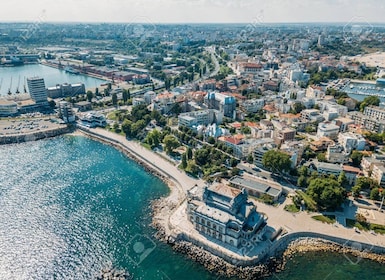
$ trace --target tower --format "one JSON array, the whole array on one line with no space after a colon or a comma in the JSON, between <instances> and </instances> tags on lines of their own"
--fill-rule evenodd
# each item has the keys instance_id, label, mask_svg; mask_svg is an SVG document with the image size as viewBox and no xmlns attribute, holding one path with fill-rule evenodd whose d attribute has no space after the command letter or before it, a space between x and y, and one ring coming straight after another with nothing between
<instances>
[{"instance_id":1,"label":"tower","mask_svg":"<svg viewBox=\"0 0 385 280\"><path fill-rule=\"evenodd\" d=\"M47 100L47 94L45 85L44 80L43 78L35 77L30 77L32 78L27 78L27 82L30 95L32 99L32 100L36 102L36 104L45 105L48 103Z\"/></svg>"}]
</instances>

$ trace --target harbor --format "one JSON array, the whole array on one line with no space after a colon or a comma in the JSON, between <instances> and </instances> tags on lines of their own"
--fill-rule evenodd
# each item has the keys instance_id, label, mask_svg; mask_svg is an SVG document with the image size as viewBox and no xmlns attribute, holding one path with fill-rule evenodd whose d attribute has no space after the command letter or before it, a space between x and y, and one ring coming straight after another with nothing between
<instances>
[{"instance_id":1,"label":"harbor","mask_svg":"<svg viewBox=\"0 0 385 280\"><path fill-rule=\"evenodd\" d=\"M86 89L94 89L107 81L87 75L70 73L69 71L58 69L40 64L30 64L28 65L9 67L0 67L0 96L15 95L21 93L26 93L28 89L26 79L30 77L38 76L44 78L46 87L51 87L65 83L72 84L83 83Z\"/></svg>"}]
</instances>

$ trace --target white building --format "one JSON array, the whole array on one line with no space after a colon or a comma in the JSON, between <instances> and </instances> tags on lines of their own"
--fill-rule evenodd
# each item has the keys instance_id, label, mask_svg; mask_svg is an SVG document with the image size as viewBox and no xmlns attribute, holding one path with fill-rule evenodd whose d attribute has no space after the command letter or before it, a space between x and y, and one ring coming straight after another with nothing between
<instances>
[{"instance_id":1,"label":"white building","mask_svg":"<svg viewBox=\"0 0 385 280\"><path fill-rule=\"evenodd\" d=\"M18 113L17 104L17 103L13 101L9 101L4 99L0 99L0 116L3 117L10 116L14 115Z\"/></svg>"},{"instance_id":2,"label":"white building","mask_svg":"<svg viewBox=\"0 0 385 280\"><path fill-rule=\"evenodd\" d=\"M209 109L205 110L195 111L184 113L179 114L178 119L178 125L181 126L185 126L190 128L199 126L200 125L204 125L206 126L213 123L218 124L218 125L222 123L223 117L223 113L217 110Z\"/></svg>"},{"instance_id":3,"label":"white building","mask_svg":"<svg viewBox=\"0 0 385 280\"><path fill-rule=\"evenodd\" d=\"M257 112L262 109L265 104L265 100L263 99L251 99L245 101L241 104L240 105L245 111L249 113L253 113Z\"/></svg>"},{"instance_id":4,"label":"white building","mask_svg":"<svg viewBox=\"0 0 385 280\"><path fill-rule=\"evenodd\" d=\"M347 151L357 150L362 151L365 149L366 142L365 138L361 135L355 133L347 132L345 133L340 133L338 136L338 141L344 148Z\"/></svg>"},{"instance_id":5,"label":"white building","mask_svg":"<svg viewBox=\"0 0 385 280\"><path fill-rule=\"evenodd\" d=\"M317 131L317 136L318 138L327 137L333 140L337 139L340 127L336 125L335 124L322 122L323 123L319 123Z\"/></svg>"},{"instance_id":6,"label":"white building","mask_svg":"<svg viewBox=\"0 0 385 280\"><path fill-rule=\"evenodd\" d=\"M350 153L344 149L344 147L340 145L329 145L327 149L326 154L325 156L327 161L331 163L345 163L349 162L349 159Z\"/></svg>"},{"instance_id":7,"label":"white building","mask_svg":"<svg viewBox=\"0 0 385 280\"><path fill-rule=\"evenodd\" d=\"M107 123L106 124L106 119L104 115L96 112L91 111L91 112L86 113L79 116L79 117L81 124L81 125L89 127L105 127Z\"/></svg>"},{"instance_id":8,"label":"white building","mask_svg":"<svg viewBox=\"0 0 385 280\"><path fill-rule=\"evenodd\" d=\"M187 200L187 212L189 221L193 224L195 229L202 235L219 241L225 245L237 248L245 247L251 242L254 244L264 241L264 235L266 231L266 219L262 213L257 212L256 207L253 203L248 201L248 196L245 189L241 190L218 184L208 187L206 186L203 190L197 186L188 191Z\"/></svg>"},{"instance_id":9,"label":"white building","mask_svg":"<svg viewBox=\"0 0 385 280\"><path fill-rule=\"evenodd\" d=\"M35 103L43 105L47 105L48 104L47 99L47 93L45 85L44 80L43 78L35 77L30 77L32 78L27 78L27 82L29 91L31 98Z\"/></svg>"}]
</instances>

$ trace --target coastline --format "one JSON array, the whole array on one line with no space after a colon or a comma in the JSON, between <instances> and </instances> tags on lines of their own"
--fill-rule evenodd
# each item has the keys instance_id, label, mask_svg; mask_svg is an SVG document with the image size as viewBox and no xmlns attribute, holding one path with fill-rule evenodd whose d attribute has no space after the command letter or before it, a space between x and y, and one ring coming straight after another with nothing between
<instances>
[{"instance_id":1,"label":"coastline","mask_svg":"<svg viewBox=\"0 0 385 280\"><path fill-rule=\"evenodd\" d=\"M155 153L142 147L138 143L125 139L125 137L100 129L86 129L82 128L73 131L69 134L85 136L112 146L125 154L126 156L140 164L147 171L159 178L168 185L170 192L167 197L162 197L152 202L152 225L156 230L155 237L159 240L168 244L177 252L182 253L192 260L201 264L208 270L222 276L229 277L237 277L241 279L251 279L268 277L277 272L283 270L288 260L296 254L315 251L322 252L333 252L352 255L362 258L382 263L385 263L385 248L381 247L381 254L377 254L372 252L375 248L369 244L369 250L361 246L352 246L345 240L334 242L329 239L335 238L332 236L325 236L325 238L319 238L316 233L308 232L293 232L279 238L269 253L256 264L244 265L235 265L228 262L224 259L213 254L203 248L183 239L180 234L175 233L175 229L169 219L185 200L184 189L188 188L195 181L186 175L181 173L176 167ZM182 183L181 178L185 178L190 180L188 184ZM180 178L176 178L174 174L181 175ZM355 242L356 245L361 243Z\"/></svg>"}]
</instances>

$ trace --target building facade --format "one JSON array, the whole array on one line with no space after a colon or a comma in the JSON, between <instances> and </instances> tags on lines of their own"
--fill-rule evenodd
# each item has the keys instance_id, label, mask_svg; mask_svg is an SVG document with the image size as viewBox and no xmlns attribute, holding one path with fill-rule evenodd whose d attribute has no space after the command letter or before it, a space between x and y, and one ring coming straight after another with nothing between
<instances>
[{"instance_id":1,"label":"building facade","mask_svg":"<svg viewBox=\"0 0 385 280\"><path fill-rule=\"evenodd\" d=\"M32 100L37 104L42 105L46 105L48 104L47 99L47 93L44 80L43 78L35 77L30 77L32 78L27 78L27 82L30 95Z\"/></svg>"},{"instance_id":2,"label":"building facade","mask_svg":"<svg viewBox=\"0 0 385 280\"><path fill-rule=\"evenodd\" d=\"M196 186L188 192L187 201L187 212L189 220L200 234L213 239L227 245L237 248L246 246L251 240L254 244L265 240L264 236L266 229L266 220L265 216L257 211L255 206L252 202L248 201L248 196L245 189L242 190L234 189L224 185L218 184L209 187L207 186L202 190Z\"/></svg>"}]
</instances>

